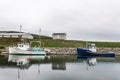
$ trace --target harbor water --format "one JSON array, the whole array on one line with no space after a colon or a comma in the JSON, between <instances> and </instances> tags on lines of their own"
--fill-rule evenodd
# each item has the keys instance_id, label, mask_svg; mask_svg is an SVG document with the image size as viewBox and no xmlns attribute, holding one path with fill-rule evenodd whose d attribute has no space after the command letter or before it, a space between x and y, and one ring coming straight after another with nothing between
<instances>
[{"instance_id":1,"label":"harbor water","mask_svg":"<svg viewBox=\"0 0 120 80\"><path fill-rule=\"evenodd\" d=\"M114 57L82 57L75 55L23 55L0 55L0 80L120 80L120 75L119 77L120 71L120 58L119 56L112 58Z\"/></svg>"}]
</instances>

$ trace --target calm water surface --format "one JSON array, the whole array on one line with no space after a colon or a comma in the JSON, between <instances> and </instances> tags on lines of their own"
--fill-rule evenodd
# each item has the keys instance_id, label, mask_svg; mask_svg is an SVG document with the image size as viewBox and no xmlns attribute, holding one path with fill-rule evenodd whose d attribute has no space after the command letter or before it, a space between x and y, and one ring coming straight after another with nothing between
<instances>
[{"instance_id":1,"label":"calm water surface","mask_svg":"<svg viewBox=\"0 0 120 80\"><path fill-rule=\"evenodd\" d=\"M91 58L85 57L87 58L80 57L73 55L65 55L63 56L59 55L43 56L37 55L39 56L27 56L9 55L0 55L0 80L120 80L120 57L110 58L100 58L102 57L95 58Z\"/></svg>"}]
</instances>

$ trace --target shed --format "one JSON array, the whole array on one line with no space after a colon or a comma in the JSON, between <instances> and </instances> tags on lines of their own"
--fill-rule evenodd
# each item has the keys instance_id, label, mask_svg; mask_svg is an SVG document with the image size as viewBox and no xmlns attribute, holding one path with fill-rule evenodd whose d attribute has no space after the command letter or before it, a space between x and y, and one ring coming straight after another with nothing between
<instances>
[{"instance_id":1,"label":"shed","mask_svg":"<svg viewBox=\"0 0 120 80\"><path fill-rule=\"evenodd\" d=\"M66 33L53 33L52 36L53 39L57 39L66 40Z\"/></svg>"},{"instance_id":2,"label":"shed","mask_svg":"<svg viewBox=\"0 0 120 80\"><path fill-rule=\"evenodd\" d=\"M2 31L4 32L0 32L0 38L22 38L33 39L33 36L29 33L17 32L8 32Z\"/></svg>"}]
</instances>

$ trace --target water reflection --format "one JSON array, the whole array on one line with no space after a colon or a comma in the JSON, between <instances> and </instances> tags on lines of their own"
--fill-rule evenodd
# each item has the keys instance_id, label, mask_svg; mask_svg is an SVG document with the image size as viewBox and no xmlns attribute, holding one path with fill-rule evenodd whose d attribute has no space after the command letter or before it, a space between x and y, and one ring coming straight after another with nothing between
<instances>
[{"instance_id":1,"label":"water reflection","mask_svg":"<svg viewBox=\"0 0 120 80\"><path fill-rule=\"evenodd\" d=\"M8 62L12 62L17 64L15 65L19 67L22 69L28 69L30 66L29 61L27 56L19 56L13 55L9 55L8 60Z\"/></svg>"},{"instance_id":2,"label":"water reflection","mask_svg":"<svg viewBox=\"0 0 120 80\"><path fill-rule=\"evenodd\" d=\"M32 64L31 65L31 61L37 61L38 65L38 76L40 73L40 67L39 69L40 65L40 63L42 60L43 62L46 57L46 56L33 56L29 55L31 56L27 55L25 56L15 55L9 55L8 57L8 61L9 63L13 62L11 63L16 63L16 67L18 67L18 79L20 79L20 77L21 73L20 75L21 71L23 71L25 69L29 69L30 68ZM47 56L47 57L48 57L49 56Z\"/></svg>"},{"instance_id":3,"label":"water reflection","mask_svg":"<svg viewBox=\"0 0 120 80\"><path fill-rule=\"evenodd\" d=\"M66 64L64 63L58 63L60 64L56 63L52 63L52 70L66 70Z\"/></svg>"},{"instance_id":4,"label":"water reflection","mask_svg":"<svg viewBox=\"0 0 120 80\"><path fill-rule=\"evenodd\" d=\"M97 59L95 58L91 58L87 57L89 58L85 57L87 58L83 57L79 57L81 58L78 58L78 63L79 61L82 62L80 61L85 62L90 66L95 66L97 63Z\"/></svg>"},{"instance_id":5,"label":"water reflection","mask_svg":"<svg viewBox=\"0 0 120 80\"><path fill-rule=\"evenodd\" d=\"M68 69L66 67L66 63L70 62L75 63L73 62L83 63L83 62L87 64L89 67L92 67L97 65L97 59L98 61L101 60L106 61L104 60L112 61L110 60L114 61L116 59L114 58L110 58L106 57L108 58L104 57L105 58L97 57L98 58L94 57L84 57L73 55L75 56L71 55L73 56L69 55L63 55L65 56L61 55L50 55L52 56L41 55L43 56L39 55L34 56L36 55L33 56L33 55L28 56L30 55L22 56L24 55L9 55L8 58L8 63L12 64L11 63L16 65L16 67L19 67L21 69L28 69L34 64L39 64L37 65L49 63L53 64L51 66L52 71L53 70L64 70Z\"/></svg>"},{"instance_id":6,"label":"water reflection","mask_svg":"<svg viewBox=\"0 0 120 80\"><path fill-rule=\"evenodd\" d=\"M39 64L39 62L44 60L46 56L25 56L13 55L9 55L8 60L8 62L16 63L16 66L20 68L21 69L28 69L31 65L30 61L36 60Z\"/></svg>"},{"instance_id":7,"label":"water reflection","mask_svg":"<svg viewBox=\"0 0 120 80\"><path fill-rule=\"evenodd\" d=\"M97 64L97 60L100 61L106 62L107 59L107 62L112 62L116 61L115 58L116 57L94 57L84 56L86 57L82 56L77 56L77 58L78 62L82 62L88 64L86 66L86 70L89 70L91 68L95 68L95 67Z\"/></svg>"},{"instance_id":8,"label":"water reflection","mask_svg":"<svg viewBox=\"0 0 120 80\"><path fill-rule=\"evenodd\" d=\"M79 79L86 80L96 80L97 78L101 78L100 75L102 75L102 71L107 70L109 70L105 72L105 74L109 74L106 72L110 71L113 72L117 71L117 67L115 65L114 68L110 66L114 64L112 63L118 63L117 65L119 64L120 60L120 57L113 58L99 57L82 57L75 55L52 55L46 56L48 55L43 56L39 55L36 56L32 55L34 56L26 55L28 56L16 55L4 55L6 56L0 55L0 79L3 80L16 80L16 78L22 80L57 80L66 80L70 79L75 80L81 80ZM8 78L4 77L3 73L8 74ZM95 67L94 72L92 72L94 67ZM108 75L107 77L111 77L111 74L110 76ZM92 67L92 70L88 70L91 69ZM93 77L98 76L95 78ZM109 78L105 78L107 79ZM101 80L103 80L102 78ZM104 63L106 64L103 64ZM4 69L6 70L3 70ZM93 74L95 75L92 75Z\"/></svg>"},{"instance_id":9,"label":"water reflection","mask_svg":"<svg viewBox=\"0 0 120 80\"><path fill-rule=\"evenodd\" d=\"M25 56L11 55L9 55L8 60L8 62L16 63L16 67L19 67L21 69L26 69L30 68L33 64L38 64L38 65L47 63L51 63L52 64L51 67L52 70L64 70L68 69L66 67L66 63L68 62L72 62L72 63L74 62L83 63L83 62L87 64L86 69L88 70L89 67L93 67L97 65L97 59L100 60L98 59L105 60L103 59L111 60L115 60L114 56L113 58L110 58L106 57L108 58L104 57L105 58L97 57L98 58L94 57L84 57L73 55L75 56L71 55L73 56L69 55L63 55L65 56L61 55L54 55L48 56L44 55L44 56L39 55L35 56L27 56L29 55ZM39 70L38 72L40 72Z\"/></svg>"}]
</instances>

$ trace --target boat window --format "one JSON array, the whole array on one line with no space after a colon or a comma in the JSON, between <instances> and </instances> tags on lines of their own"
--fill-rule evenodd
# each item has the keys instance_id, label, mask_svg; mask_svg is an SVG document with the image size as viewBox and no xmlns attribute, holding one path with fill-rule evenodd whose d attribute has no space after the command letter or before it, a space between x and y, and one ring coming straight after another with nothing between
<instances>
[{"instance_id":1,"label":"boat window","mask_svg":"<svg viewBox=\"0 0 120 80\"><path fill-rule=\"evenodd\" d=\"M17 46L22 47L24 46L19 44L19 45Z\"/></svg>"},{"instance_id":2,"label":"boat window","mask_svg":"<svg viewBox=\"0 0 120 80\"><path fill-rule=\"evenodd\" d=\"M88 45L87 47L88 49L95 48L96 48L96 46L91 44L92 45Z\"/></svg>"}]
</instances>

